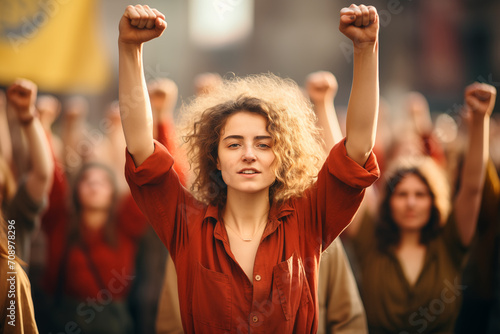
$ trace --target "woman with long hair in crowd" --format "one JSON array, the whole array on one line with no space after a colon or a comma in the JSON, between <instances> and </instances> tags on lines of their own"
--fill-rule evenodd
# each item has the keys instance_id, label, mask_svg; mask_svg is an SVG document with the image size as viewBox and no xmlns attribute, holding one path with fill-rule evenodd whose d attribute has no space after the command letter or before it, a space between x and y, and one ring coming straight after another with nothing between
<instances>
[{"instance_id":1,"label":"woman with long hair in crowd","mask_svg":"<svg viewBox=\"0 0 500 334\"><path fill-rule=\"evenodd\" d=\"M126 300L133 279L137 241L142 236L146 221L129 196L119 200L115 175L111 168L98 162L84 164L76 175L71 193L66 193L71 200L71 206L65 200L61 203L51 203L47 213L53 220L45 220L42 227L48 239L47 262L43 286L47 294L52 297L52 308L40 309L49 313L39 315L41 328L47 331L63 330L67 323L71 322L85 333L131 333L133 328L131 316L127 308ZM64 187L54 187L57 192L65 191Z\"/></svg>"},{"instance_id":2,"label":"woman with long hair in crowd","mask_svg":"<svg viewBox=\"0 0 500 334\"><path fill-rule=\"evenodd\" d=\"M142 66L142 43L161 35L166 26L163 14L146 6L128 6L120 22L119 50L120 64L120 108L127 147L126 177L135 200L169 250L177 271L179 297L182 321L185 332L218 333L222 331L231 332L315 333L318 325L316 302L318 267L321 254L350 222L363 197L364 189L376 180L378 173L376 161L371 151L374 143L378 104L378 16L375 8L354 5L341 11L340 29L354 44L354 77L347 119L347 138L332 149L322 168L323 155L313 110L295 83L270 75L253 76L224 81L217 89L194 100L184 111L189 124L186 137L191 164L196 175L191 192L182 187L172 166L173 158L165 148L153 139L151 108L149 104Z\"/></svg>"},{"instance_id":3,"label":"woman with long hair in crowd","mask_svg":"<svg viewBox=\"0 0 500 334\"><path fill-rule=\"evenodd\" d=\"M382 179L384 192L376 217L365 216L360 223L351 225L346 232L353 240L354 248L361 272L360 288L367 315L370 333L452 333L460 307L464 287L461 283L461 275L468 247L474 236L481 204L481 197L489 151L489 119L495 103L496 91L491 85L475 83L465 89L465 103L469 128L469 139L457 194L452 201L449 183L443 171L433 158L423 155L419 156L411 155L398 157Z\"/></svg>"}]
</instances>

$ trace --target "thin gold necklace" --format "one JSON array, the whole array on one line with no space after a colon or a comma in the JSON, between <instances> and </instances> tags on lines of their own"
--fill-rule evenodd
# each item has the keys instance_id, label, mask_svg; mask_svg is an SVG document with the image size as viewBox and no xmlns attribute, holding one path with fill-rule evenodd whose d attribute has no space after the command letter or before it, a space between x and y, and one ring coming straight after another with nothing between
<instances>
[{"instance_id":1,"label":"thin gold necklace","mask_svg":"<svg viewBox=\"0 0 500 334\"><path fill-rule=\"evenodd\" d=\"M236 231L230 226L229 225L224 223L225 226L227 227L241 239L245 242L251 242L255 236L257 232L261 229L262 225L266 225L267 223L267 222L263 224L262 223L256 230L251 237L252 238L244 238Z\"/></svg>"}]
</instances>

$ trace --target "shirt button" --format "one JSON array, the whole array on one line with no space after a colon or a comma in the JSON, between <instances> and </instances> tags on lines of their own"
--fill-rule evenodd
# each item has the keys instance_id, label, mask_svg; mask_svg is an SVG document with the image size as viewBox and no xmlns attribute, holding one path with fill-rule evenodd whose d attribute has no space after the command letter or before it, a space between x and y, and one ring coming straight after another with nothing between
<instances>
[{"instance_id":1,"label":"shirt button","mask_svg":"<svg viewBox=\"0 0 500 334\"><path fill-rule=\"evenodd\" d=\"M256 275L255 278L256 281L260 281L261 280L261 276L260 275Z\"/></svg>"},{"instance_id":2,"label":"shirt button","mask_svg":"<svg viewBox=\"0 0 500 334\"><path fill-rule=\"evenodd\" d=\"M252 321L255 323L257 323L259 320L257 316L253 316Z\"/></svg>"}]
</instances>

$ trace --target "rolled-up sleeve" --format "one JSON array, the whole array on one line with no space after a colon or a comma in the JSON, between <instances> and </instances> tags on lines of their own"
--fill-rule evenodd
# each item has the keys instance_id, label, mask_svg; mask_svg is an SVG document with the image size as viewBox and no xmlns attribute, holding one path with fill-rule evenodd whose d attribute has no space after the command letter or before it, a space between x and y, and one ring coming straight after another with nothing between
<instances>
[{"instance_id":1,"label":"rolled-up sleeve","mask_svg":"<svg viewBox=\"0 0 500 334\"><path fill-rule=\"evenodd\" d=\"M172 168L174 161L167 149L161 144L155 140L154 143L154 151L141 165L136 167L133 158L130 153L126 150L126 157L125 174L129 185L132 183L138 186L157 184L161 183L163 178Z\"/></svg>"},{"instance_id":2,"label":"rolled-up sleeve","mask_svg":"<svg viewBox=\"0 0 500 334\"><path fill-rule=\"evenodd\" d=\"M363 167L346 155L345 139L333 147L318 175L316 182L297 203L297 209L303 212L304 229L309 241L318 244L322 250L326 249L330 244L345 228L351 222L363 199L365 188L374 183L378 178L380 173L375 155L371 153Z\"/></svg>"},{"instance_id":3,"label":"rolled-up sleeve","mask_svg":"<svg viewBox=\"0 0 500 334\"><path fill-rule=\"evenodd\" d=\"M377 161L374 153L372 151L364 166L361 166L347 155L347 153L344 140L333 147L326 161L329 173L335 176L336 178L352 188L362 189L366 188L375 182L378 178L380 174Z\"/></svg>"},{"instance_id":4,"label":"rolled-up sleeve","mask_svg":"<svg viewBox=\"0 0 500 334\"><path fill-rule=\"evenodd\" d=\"M188 235L186 218L188 209L192 215L193 211L204 208L181 184L173 166L174 160L168 151L161 143L154 141L154 151L141 165L136 167L132 157L127 150L126 155L125 176L135 201L169 251L174 260L177 253L188 241Z\"/></svg>"}]
</instances>

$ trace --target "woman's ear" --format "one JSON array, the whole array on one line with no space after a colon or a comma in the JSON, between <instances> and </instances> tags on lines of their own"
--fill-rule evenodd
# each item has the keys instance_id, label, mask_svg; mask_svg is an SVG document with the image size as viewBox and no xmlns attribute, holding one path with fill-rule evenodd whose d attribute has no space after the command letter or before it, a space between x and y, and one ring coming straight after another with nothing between
<instances>
[{"instance_id":1,"label":"woman's ear","mask_svg":"<svg viewBox=\"0 0 500 334\"><path fill-rule=\"evenodd\" d=\"M216 166L218 170L221 170L220 163L220 161L218 157L217 158L217 165Z\"/></svg>"}]
</instances>

